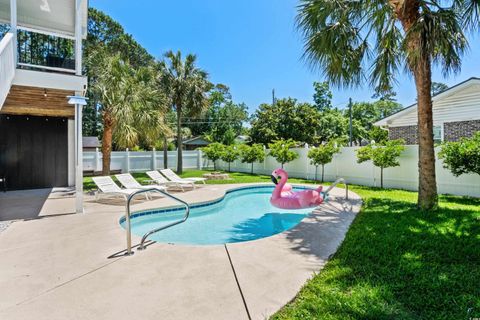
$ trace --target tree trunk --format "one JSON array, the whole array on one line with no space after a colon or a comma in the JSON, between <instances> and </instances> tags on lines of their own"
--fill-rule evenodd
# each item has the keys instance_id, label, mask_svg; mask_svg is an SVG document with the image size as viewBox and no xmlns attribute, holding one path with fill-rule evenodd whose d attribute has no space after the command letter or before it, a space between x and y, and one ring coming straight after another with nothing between
<instances>
[{"instance_id":1,"label":"tree trunk","mask_svg":"<svg viewBox=\"0 0 480 320\"><path fill-rule=\"evenodd\" d=\"M383 189L383 169L385 168L382 167L380 168L381 172L381 178L380 176L381 180L381 189Z\"/></svg>"},{"instance_id":2,"label":"tree trunk","mask_svg":"<svg viewBox=\"0 0 480 320\"><path fill-rule=\"evenodd\" d=\"M213 160L214 171L216 171L216 160Z\"/></svg>"},{"instance_id":3,"label":"tree trunk","mask_svg":"<svg viewBox=\"0 0 480 320\"><path fill-rule=\"evenodd\" d=\"M433 133L432 101L431 94L431 64L430 53L425 51L421 46L421 34L411 34L407 40L407 49L409 52L409 56L407 56L409 68L414 76L417 94L418 141L419 147L419 188L417 205L420 209L425 210L435 209L438 205L438 201L435 170L435 159ZM407 35L411 28L420 17L420 1L398 1L390 0L389 3L393 8Z\"/></svg>"},{"instance_id":4,"label":"tree trunk","mask_svg":"<svg viewBox=\"0 0 480 320\"><path fill-rule=\"evenodd\" d=\"M164 137L163 148L163 157L164 169L167 169L168 167L168 141L166 136Z\"/></svg>"},{"instance_id":5,"label":"tree trunk","mask_svg":"<svg viewBox=\"0 0 480 320\"><path fill-rule=\"evenodd\" d=\"M251 173L253 176L253 161L251 164Z\"/></svg>"},{"instance_id":6,"label":"tree trunk","mask_svg":"<svg viewBox=\"0 0 480 320\"><path fill-rule=\"evenodd\" d=\"M324 181L324 164L322 164L322 170L321 183L325 182Z\"/></svg>"},{"instance_id":7,"label":"tree trunk","mask_svg":"<svg viewBox=\"0 0 480 320\"><path fill-rule=\"evenodd\" d=\"M177 116L177 168L177 174L182 174L183 172L183 158L182 141L181 120L181 114L182 116L181 110L181 106L178 104L176 104Z\"/></svg>"},{"instance_id":8,"label":"tree trunk","mask_svg":"<svg viewBox=\"0 0 480 320\"><path fill-rule=\"evenodd\" d=\"M283 170L284 166L284 163L281 163L281 167Z\"/></svg>"},{"instance_id":9,"label":"tree trunk","mask_svg":"<svg viewBox=\"0 0 480 320\"><path fill-rule=\"evenodd\" d=\"M228 162L228 172L230 172L230 168L231 164L232 163Z\"/></svg>"},{"instance_id":10,"label":"tree trunk","mask_svg":"<svg viewBox=\"0 0 480 320\"><path fill-rule=\"evenodd\" d=\"M109 113L105 112L103 114L103 119L104 127L102 139L102 154L103 158L102 163L102 175L106 176L110 175L111 156L112 146L113 122Z\"/></svg>"},{"instance_id":11,"label":"tree trunk","mask_svg":"<svg viewBox=\"0 0 480 320\"><path fill-rule=\"evenodd\" d=\"M433 134L433 120L432 109L431 86L431 64L429 58L423 58L421 62L416 65L414 69L414 75L417 91L418 134L419 154L419 189L417 206L423 210L427 210L436 209L438 202L435 167L435 158Z\"/></svg>"},{"instance_id":12,"label":"tree trunk","mask_svg":"<svg viewBox=\"0 0 480 320\"><path fill-rule=\"evenodd\" d=\"M313 180L317 181L317 177L318 165L316 165L315 168L315 179Z\"/></svg>"}]
</instances>

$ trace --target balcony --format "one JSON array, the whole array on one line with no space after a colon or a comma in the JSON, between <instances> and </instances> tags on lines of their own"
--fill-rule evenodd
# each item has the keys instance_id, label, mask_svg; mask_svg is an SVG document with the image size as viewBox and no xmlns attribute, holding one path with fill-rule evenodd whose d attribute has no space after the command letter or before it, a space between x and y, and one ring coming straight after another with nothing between
<instances>
[{"instance_id":1,"label":"balcony","mask_svg":"<svg viewBox=\"0 0 480 320\"><path fill-rule=\"evenodd\" d=\"M17 40L17 53L18 61L17 65L19 69L35 70L49 72L56 72L73 74L76 72L75 55L75 40L23 30L19 30Z\"/></svg>"}]
</instances>

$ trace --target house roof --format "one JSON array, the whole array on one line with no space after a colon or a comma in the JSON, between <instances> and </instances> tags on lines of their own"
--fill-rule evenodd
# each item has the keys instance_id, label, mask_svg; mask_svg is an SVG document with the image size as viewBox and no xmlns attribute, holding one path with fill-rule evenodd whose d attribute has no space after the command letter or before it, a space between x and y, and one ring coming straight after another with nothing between
<instances>
[{"instance_id":1,"label":"house roof","mask_svg":"<svg viewBox=\"0 0 480 320\"><path fill-rule=\"evenodd\" d=\"M432 96L432 102L440 100L450 96L474 84L480 84L480 78L472 77L468 79ZM417 106L417 102L393 114L374 123L374 125L379 126L386 126L391 123L391 121L404 115L412 111L416 110Z\"/></svg>"},{"instance_id":2,"label":"house roof","mask_svg":"<svg viewBox=\"0 0 480 320\"><path fill-rule=\"evenodd\" d=\"M190 139L188 139L182 142L182 144L187 145L207 145L211 143L203 137L202 136L198 136Z\"/></svg>"},{"instance_id":3,"label":"house roof","mask_svg":"<svg viewBox=\"0 0 480 320\"><path fill-rule=\"evenodd\" d=\"M92 136L94 137L90 136L88 137L84 137L82 138L82 142L83 148L96 148L101 146L98 137Z\"/></svg>"}]
</instances>

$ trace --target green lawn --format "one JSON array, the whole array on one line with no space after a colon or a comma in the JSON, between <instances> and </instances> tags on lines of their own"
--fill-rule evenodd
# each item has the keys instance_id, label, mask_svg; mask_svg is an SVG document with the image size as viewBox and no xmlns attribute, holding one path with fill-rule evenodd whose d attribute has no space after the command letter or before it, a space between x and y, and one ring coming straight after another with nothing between
<instances>
[{"instance_id":1,"label":"green lawn","mask_svg":"<svg viewBox=\"0 0 480 320\"><path fill-rule=\"evenodd\" d=\"M321 272L306 283L295 299L276 314L272 319L467 319L480 317L480 199L450 196L440 196L440 210L430 213L420 212L415 208L416 193L402 190L384 190L352 185L351 190L359 194L364 200L364 205L352 225L339 249ZM231 173L233 179L223 183L270 182L268 176ZM205 171L187 171L183 177L199 176ZM85 189L92 189L92 183L85 177ZM300 179L290 179L291 182L308 182ZM146 179L144 175L135 174L139 180Z\"/></svg>"}]
</instances>

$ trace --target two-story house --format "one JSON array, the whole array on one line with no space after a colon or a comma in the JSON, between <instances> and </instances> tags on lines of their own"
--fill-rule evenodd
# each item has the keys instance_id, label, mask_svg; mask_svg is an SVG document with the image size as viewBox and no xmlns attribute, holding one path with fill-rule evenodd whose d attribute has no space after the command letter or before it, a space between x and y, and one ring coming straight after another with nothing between
<instances>
[{"instance_id":1,"label":"two-story house","mask_svg":"<svg viewBox=\"0 0 480 320\"><path fill-rule=\"evenodd\" d=\"M68 96L85 94L87 79L82 74L82 40L86 38L88 5L87 0L0 0L0 178L5 177L8 190L70 186L75 185L75 157L81 157L74 146L82 139L77 128L81 128L81 116L75 116L75 106L68 103Z\"/></svg>"}]
</instances>

